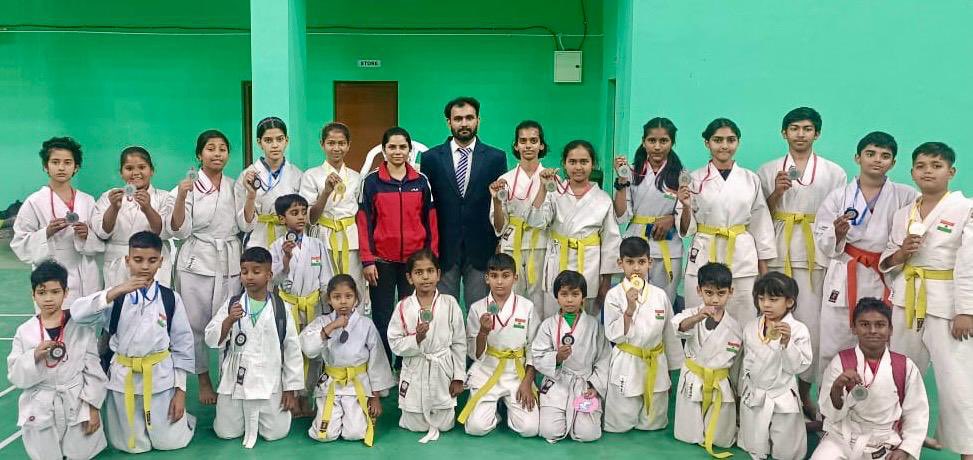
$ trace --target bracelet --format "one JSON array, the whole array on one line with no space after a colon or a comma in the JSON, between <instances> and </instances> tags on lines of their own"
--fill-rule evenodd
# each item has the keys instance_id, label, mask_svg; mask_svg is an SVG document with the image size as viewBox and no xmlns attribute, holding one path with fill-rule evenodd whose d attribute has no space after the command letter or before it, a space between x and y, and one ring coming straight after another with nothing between
<instances>
[{"instance_id":1,"label":"bracelet","mask_svg":"<svg viewBox=\"0 0 973 460\"><path fill-rule=\"evenodd\" d=\"M626 183L621 185L618 178L616 178L613 185L616 190L622 190L631 186L631 182Z\"/></svg>"}]
</instances>

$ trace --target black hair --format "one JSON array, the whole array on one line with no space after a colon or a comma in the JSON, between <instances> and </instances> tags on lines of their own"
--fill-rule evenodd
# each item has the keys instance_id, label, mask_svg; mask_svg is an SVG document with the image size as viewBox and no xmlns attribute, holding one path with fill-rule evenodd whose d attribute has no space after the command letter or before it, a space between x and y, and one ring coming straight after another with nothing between
<instances>
[{"instance_id":1,"label":"black hair","mask_svg":"<svg viewBox=\"0 0 973 460\"><path fill-rule=\"evenodd\" d=\"M892 311L888 304L874 297L864 297L859 299L853 312L852 321L854 324L862 314L873 311L881 314L886 318L890 325L892 321Z\"/></svg>"},{"instance_id":2,"label":"black hair","mask_svg":"<svg viewBox=\"0 0 973 460\"><path fill-rule=\"evenodd\" d=\"M673 145L675 144L677 129L673 122L667 118L657 117L648 121L643 127L642 141L635 152L633 180L635 185L640 185L645 176L643 172L648 158L648 154L644 147L644 142L652 129L665 129ZM655 184L658 191L664 191L663 186L675 191L679 188L678 179L684 167L674 149L670 148L664 167L657 176Z\"/></svg>"},{"instance_id":3,"label":"black hair","mask_svg":"<svg viewBox=\"0 0 973 460\"><path fill-rule=\"evenodd\" d=\"M856 150L856 156L860 155L868 145L872 145L890 150L894 159L897 154L897 143L894 137L887 133L879 131L874 131L867 134L858 142Z\"/></svg>"},{"instance_id":4,"label":"black hair","mask_svg":"<svg viewBox=\"0 0 973 460\"><path fill-rule=\"evenodd\" d=\"M287 135L287 127L283 120L274 116L267 117L258 122L256 129L257 138L260 139L267 130L272 129L280 129L286 137Z\"/></svg>"},{"instance_id":5,"label":"black hair","mask_svg":"<svg viewBox=\"0 0 973 460\"><path fill-rule=\"evenodd\" d=\"M43 142L39 154L42 161L42 166L46 168L50 158L51 150L58 149L67 150L71 152L73 160L77 167L80 168L82 164L83 156L81 145L71 137L53 137Z\"/></svg>"},{"instance_id":6,"label":"black hair","mask_svg":"<svg viewBox=\"0 0 973 460\"><path fill-rule=\"evenodd\" d=\"M230 143L227 137L220 130L211 129L203 132L197 137L195 152L197 158L200 156L209 140L216 138L223 140L227 147L227 151L230 152Z\"/></svg>"},{"instance_id":7,"label":"black hair","mask_svg":"<svg viewBox=\"0 0 973 460\"><path fill-rule=\"evenodd\" d=\"M247 249L241 254L240 260L241 264L245 262L252 262L254 263L272 265L272 255L268 250L262 247L255 246Z\"/></svg>"},{"instance_id":8,"label":"black hair","mask_svg":"<svg viewBox=\"0 0 973 460\"><path fill-rule=\"evenodd\" d=\"M733 279L731 270L725 264L710 262L699 268L697 272L697 285L701 288L705 286L714 287L718 289L731 288Z\"/></svg>"},{"instance_id":9,"label":"black hair","mask_svg":"<svg viewBox=\"0 0 973 460\"><path fill-rule=\"evenodd\" d=\"M796 310L799 291L798 283L792 278L780 272L769 272L757 278L752 291L754 305L759 309L758 299L760 295L775 297L781 297L793 300L794 304L791 310Z\"/></svg>"},{"instance_id":10,"label":"black hair","mask_svg":"<svg viewBox=\"0 0 973 460\"><path fill-rule=\"evenodd\" d=\"M287 210L291 208L295 204L308 208L310 203L302 196L293 192L292 194L282 195L275 199L274 206L275 210L278 215L282 216L286 214Z\"/></svg>"},{"instance_id":11,"label":"black hair","mask_svg":"<svg viewBox=\"0 0 973 460\"><path fill-rule=\"evenodd\" d=\"M154 165L152 161L151 156L145 148L140 146L128 146L121 153L119 162L120 170L124 168L125 163L129 156L134 156L140 158L147 163L152 171L154 171Z\"/></svg>"},{"instance_id":12,"label":"black hair","mask_svg":"<svg viewBox=\"0 0 973 460\"><path fill-rule=\"evenodd\" d=\"M531 120L526 120L519 123L515 128L514 136L512 144L512 151L514 156L520 161L520 154L517 150L516 147L518 143L519 131L523 129L528 129L532 128L537 129L540 144L544 146L538 153L538 158L540 159L546 156L548 149L543 129L539 122Z\"/></svg>"},{"instance_id":13,"label":"black hair","mask_svg":"<svg viewBox=\"0 0 973 460\"><path fill-rule=\"evenodd\" d=\"M919 155L923 155L940 158L947 162L952 167L955 163L956 157L953 149L943 142L926 142L919 145L912 153L912 161L915 162Z\"/></svg>"},{"instance_id":14,"label":"black hair","mask_svg":"<svg viewBox=\"0 0 973 460\"><path fill-rule=\"evenodd\" d=\"M702 133L702 138L707 141L714 135L717 130L725 127L731 129L738 139L741 138L741 131L735 122L727 118L717 118L708 124Z\"/></svg>"},{"instance_id":15,"label":"black hair","mask_svg":"<svg viewBox=\"0 0 973 460\"><path fill-rule=\"evenodd\" d=\"M355 293L356 299L359 303L361 299L358 299L357 285L353 277L348 274L337 274L330 279L326 288L326 296L329 297L332 292L339 286L347 286Z\"/></svg>"},{"instance_id":16,"label":"black hair","mask_svg":"<svg viewBox=\"0 0 973 460\"><path fill-rule=\"evenodd\" d=\"M562 287L572 289L580 289L583 297L587 297L587 285L584 276L579 272L571 270L565 270L558 274L553 283L553 293L556 298Z\"/></svg>"},{"instance_id":17,"label":"black hair","mask_svg":"<svg viewBox=\"0 0 973 460\"><path fill-rule=\"evenodd\" d=\"M159 235L147 230L143 230L135 233L129 238L128 244L130 249L154 249L161 252L162 251L163 243Z\"/></svg>"},{"instance_id":18,"label":"black hair","mask_svg":"<svg viewBox=\"0 0 973 460\"><path fill-rule=\"evenodd\" d=\"M796 122L806 120L810 121L813 125L816 132L820 133L822 126L822 119L819 113L815 109L808 107L799 107L790 111L783 117L781 130L786 131L789 125Z\"/></svg>"},{"instance_id":19,"label":"black hair","mask_svg":"<svg viewBox=\"0 0 973 460\"><path fill-rule=\"evenodd\" d=\"M407 272L412 272L416 263L421 260L427 260L431 262L436 269L441 269L439 259L430 248L423 248L410 255L407 259L406 264Z\"/></svg>"},{"instance_id":20,"label":"black hair","mask_svg":"<svg viewBox=\"0 0 973 460\"><path fill-rule=\"evenodd\" d=\"M321 133L321 141L324 141L329 133L333 131L339 132L343 134L348 142L351 142L350 128L343 123L337 122L332 122L327 124L322 128Z\"/></svg>"},{"instance_id":21,"label":"black hair","mask_svg":"<svg viewBox=\"0 0 973 460\"><path fill-rule=\"evenodd\" d=\"M480 104L478 100L472 97L462 96L464 97L458 97L448 102L445 106L444 111L444 115L446 119L450 118L452 108L457 107L472 106L477 117L479 116Z\"/></svg>"},{"instance_id":22,"label":"black hair","mask_svg":"<svg viewBox=\"0 0 973 460\"><path fill-rule=\"evenodd\" d=\"M68 273L65 267L52 259L42 261L42 262L36 266L30 275L31 286L33 291L40 285L49 281L56 281L61 285L62 289L66 289L68 281Z\"/></svg>"},{"instance_id":23,"label":"black hair","mask_svg":"<svg viewBox=\"0 0 973 460\"><path fill-rule=\"evenodd\" d=\"M401 127L393 127L386 130L383 134L381 145L384 151L385 147L389 142L391 137L398 135L405 137L411 152L412 146L412 140L410 135L407 130Z\"/></svg>"},{"instance_id":24,"label":"black hair","mask_svg":"<svg viewBox=\"0 0 973 460\"><path fill-rule=\"evenodd\" d=\"M566 162L569 152L574 149L579 147L583 148L588 152L592 162L593 170L597 161L597 155L594 146L589 141L577 139L579 140L572 140L566 144L562 152L562 163Z\"/></svg>"},{"instance_id":25,"label":"black hair","mask_svg":"<svg viewBox=\"0 0 973 460\"><path fill-rule=\"evenodd\" d=\"M637 236L631 236L623 239L619 247L619 252L620 258L628 257L631 258L636 258L644 256L651 258L651 250L648 241L641 237Z\"/></svg>"},{"instance_id":26,"label":"black hair","mask_svg":"<svg viewBox=\"0 0 973 460\"><path fill-rule=\"evenodd\" d=\"M487 260L487 271L503 271L508 270L516 274L517 272L517 268L516 263L512 256L504 253L495 253Z\"/></svg>"}]
</instances>

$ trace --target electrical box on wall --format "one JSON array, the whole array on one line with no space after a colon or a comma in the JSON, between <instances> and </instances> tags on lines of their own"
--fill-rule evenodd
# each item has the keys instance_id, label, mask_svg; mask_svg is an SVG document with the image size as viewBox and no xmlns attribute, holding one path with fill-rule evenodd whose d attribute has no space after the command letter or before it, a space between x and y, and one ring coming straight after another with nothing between
<instances>
[{"instance_id":1,"label":"electrical box on wall","mask_svg":"<svg viewBox=\"0 0 973 460\"><path fill-rule=\"evenodd\" d=\"M555 51L554 62L554 83L580 83L582 80L582 51Z\"/></svg>"}]
</instances>

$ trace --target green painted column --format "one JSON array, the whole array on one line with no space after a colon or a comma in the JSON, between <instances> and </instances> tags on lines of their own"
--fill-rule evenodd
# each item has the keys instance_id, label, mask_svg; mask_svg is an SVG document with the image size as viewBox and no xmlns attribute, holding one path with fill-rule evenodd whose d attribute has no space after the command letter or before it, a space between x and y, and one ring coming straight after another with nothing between
<instances>
[{"instance_id":1,"label":"green painted column","mask_svg":"<svg viewBox=\"0 0 973 460\"><path fill-rule=\"evenodd\" d=\"M659 59L646 49L639 50L639 33L645 26L651 16L646 10L646 0L617 0L617 24L615 32L615 53L617 57L615 65L616 90L615 99L615 134L614 143L616 152L625 153L631 160L635 150L641 140L641 125L647 120L646 115L651 112L651 95L639 86L639 76L651 71L650 59Z\"/></svg>"},{"instance_id":2,"label":"green painted column","mask_svg":"<svg viewBox=\"0 0 973 460\"><path fill-rule=\"evenodd\" d=\"M251 28L251 59L253 126L261 119L268 116L278 116L287 124L290 143L287 152L287 157L302 169L308 166L311 150L317 151L312 130L308 129L306 119L305 86L307 57L306 48L306 0L250 0ZM261 155L259 148L254 146L254 160Z\"/></svg>"}]
</instances>

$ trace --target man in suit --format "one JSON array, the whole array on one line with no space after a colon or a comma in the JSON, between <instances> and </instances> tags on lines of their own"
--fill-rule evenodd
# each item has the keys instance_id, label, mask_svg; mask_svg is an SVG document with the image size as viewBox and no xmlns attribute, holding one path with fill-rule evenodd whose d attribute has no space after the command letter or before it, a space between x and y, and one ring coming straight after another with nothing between
<instances>
[{"instance_id":1,"label":"man in suit","mask_svg":"<svg viewBox=\"0 0 973 460\"><path fill-rule=\"evenodd\" d=\"M444 114L452 135L446 142L423 153L421 158L422 170L429 180L438 216L440 258L443 272L439 285L440 290L459 299L460 285L463 285L463 303L467 306L487 295L488 291L484 275L488 258L495 253L498 239L489 220L490 196L489 186L507 170L505 153L480 141L477 137L480 104L475 98L459 97L446 104Z\"/></svg>"}]
</instances>

